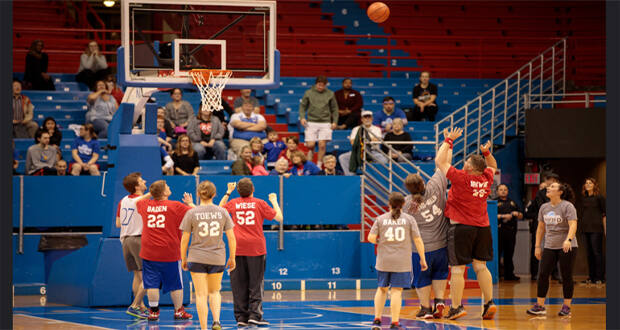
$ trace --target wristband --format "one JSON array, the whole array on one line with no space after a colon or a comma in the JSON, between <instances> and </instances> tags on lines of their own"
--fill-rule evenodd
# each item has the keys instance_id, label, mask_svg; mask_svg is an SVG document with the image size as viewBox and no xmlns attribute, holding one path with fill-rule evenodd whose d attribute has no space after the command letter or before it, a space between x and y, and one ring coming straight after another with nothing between
<instances>
[{"instance_id":1,"label":"wristband","mask_svg":"<svg viewBox=\"0 0 620 330\"><path fill-rule=\"evenodd\" d=\"M226 193L225 196L230 196L230 193Z\"/></svg>"},{"instance_id":2,"label":"wristband","mask_svg":"<svg viewBox=\"0 0 620 330\"><path fill-rule=\"evenodd\" d=\"M483 151L483 156L486 157L490 156L491 154L491 152L489 151L485 151L484 153Z\"/></svg>"},{"instance_id":3,"label":"wristband","mask_svg":"<svg viewBox=\"0 0 620 330\"><path fill-rule=\"evenodd\" d=\"M449 138L447 138L443 141L446 142L450 147L450 149L453 149L453 140Z\"/></svg>"}]
</instances>

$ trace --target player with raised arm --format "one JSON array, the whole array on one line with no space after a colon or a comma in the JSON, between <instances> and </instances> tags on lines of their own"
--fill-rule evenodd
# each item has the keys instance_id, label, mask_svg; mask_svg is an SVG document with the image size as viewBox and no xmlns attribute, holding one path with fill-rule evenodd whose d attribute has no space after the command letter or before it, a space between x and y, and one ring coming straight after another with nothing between
<instances>
[{"instance_id":1,"label":"player with raised arm","mask_svg":"<svg viewBox=\"0 0 620 330\"><path fill-rule=\"evenodd\" d=\"M368 236L369 243L377 244L376 268L378 279L378 286L374 300L375 318L371 329L376 330L381 329L381 320L389 286L391 289L391 324L390 329L399 329L399 317L402 304L402 289L411 287L412 279L412 240L415 245L420 258L419 262L421 270L425 271L427 267L424 251L424 245L415 220L411 215L401 212L405 200L403 195L397 192L392 192L389 197L390 211L376 218Z\"/></svg>"},{"instance_id":2,"label":"player with raised arm","mask_svg":"<svg viewBox=\"0 0 620 330\"><path fill-rule=\"evenodd\" d=\"M125 312L128 314L140 318L148 318L148 311L143 301L146 292L142 282L142 260L140 256L142 228L142 219L137 210L136 202L146 198L150 198L150 193L144 194L146 190L146 182L137 171L126 176L123 180L123 186L130 194L122 198L118 205L116 217L116 227L120 229L120 238L123 254L128 271L133 272L133 277L132 288L134 299L132 303Z\"/></svg>"},{"instance_id":3,"label":"player with raised arm","mask_svg":"<svg viewBox=\"0 0 620 330\"><path fill-rule=\"evenodd\" d=\"M143 283L146 290L150 309L148 319L153 322L159 319L159 289L164 293L169 292L174 305L174 319L191 319L192 315L186 312L182 304L183 300L183 285L181 275L181 255L180 250L181 232L179 228L183 218L190 207L179 202L168 200L171 193L170 188L163 179L151 184L149 190L154 200L142 200L137 203L137 209L143 220L140 257L143 259Z\"/></svg>"},{"instance_id":4,"label":"player with raised arm","mask_svg":"<svg viewBox=\"0 0 620 330\"><path fill-rule=\"evenodd\" d=\"M250 178L243 178L237 184L229 183L227 192L219 203L231 214L234 224L234 232L237 243L236 259L236 268L230 272L231 289L233 294L234 314L238 326L256 325L257 326L270 324L263 318L262 302L264 291L264 275L266 264L266 243L263 231L263 221L274 219L282 224L283 219L282 212L278 204L276 193L269 194L269 200L273 206L273 209L263 200L253 197L254 187ZM241 197L228 201L229 197L235 187Z\"/></svg>"},{"instance_id":5,"label":"player with raised arm","mask_svg":"<svg viewBox=\"0 0 620 330\"><path fill-rule=\"evenodd\" d=\"M216 194L216 188L211 181L202 181L197 188L200 205L188 211L183 219L180 228L183 232L181 242L181 257L182 269L190 271L196 291L196 305L201 327L201 329L207 329L208 311L209 303L213 319L212 330L221 330L220 318L221 298L220 291L223 272L227 266L231 272L235 267L236 242L233 230L234 225L226 209L216 205L212 201ZM229 243L229 259L226 263L226 252L223 237L225 232ZM193 206L191 195L187 195L184 200L188 205ZM188 247L191 235L192 241L188 254Z\"/></svg>"},{"instance_id":6,"label":"player with raised arm","mask_svg":"<svg viewBox=\"0 0 620 330\"><path fill-rule=\"evenodd\" d=\"M420 303L420 309L416 317L424 319L441 318L445 307L444 296L447 280L449 273L447 243L447 235L449 223L444 217L443 211L446 203L447 178L437 165L437 169L426 185L419 174L409 174L406 178L404 184L410 195L406 196L403 211L415 218L424 244L425 255L428 266L427 271L422 271L419 265L420 259L414 245L412 256L413 260L412 264L414 277L413 286L416 290ZM451 163L452 151L446 143L439 148L435 158L436 164L444 162ZM460 127L452 130L444 132L446 138L455 139L463 133ZM431 285L435 295L433 305L430 301Z\"/></svg>"},{"instance_id":7,"label":"player with raised arm","mask_svg":"<svg viewBox=\"0 0 620 330\"><path fill-rule=\"evenodd\" d=\"M463 169L459 170L452 166L447 158L437 160L436 165L446 176L450 180L452 185L449 191L444 214L450 221L448 232L448 253L451 270L450 292L452 305L446 318L453 320L461 317L467 314L461 303L465 283L464 274L466 265L472 263L484 300L483 319L492 319L496 311L496 306L493 301L493 292L492 277L485 263L493 259L492 237L487 210L487 200L497 167L496 161L489 150L491 146L490 140L486 144L479 146L483 156L477 155L469 156L463 165ZM450 135L446 128L443 133L446 138L441 148L452 148L454 140L461 134Z\"/></svg>"}]
</instances>

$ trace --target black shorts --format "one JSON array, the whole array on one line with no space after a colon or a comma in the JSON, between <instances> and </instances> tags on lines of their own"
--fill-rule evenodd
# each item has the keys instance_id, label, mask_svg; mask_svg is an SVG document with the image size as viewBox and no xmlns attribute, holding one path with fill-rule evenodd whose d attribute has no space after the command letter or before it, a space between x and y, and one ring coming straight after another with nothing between
<instances>
[{"instance_id":1,"label":"black shorts","mask_svg":"<svg viewBox=\"0 0 620 330\"><path fill-rule=\"evenodd\" d=\"M493 246L491 230L489 226L485 227L481 227L459 224L450 224L448 231L448 247L449 265L453 266L470 264L474 259L482 261L489 261L493 260Z\"/></svg>"},{"instance_id":2,"label":"black shorts","mask_svg":"<svg viewBox=\"0 0 620 330\"><path fill-rule=\"evenodd\" d=\"M188 264L188 268L190 272L199 273L208 273L206 274L222 273L225 269L225 265L212 265L199 263L195 263L189 262Z\"/></svg>"}]
</instances>

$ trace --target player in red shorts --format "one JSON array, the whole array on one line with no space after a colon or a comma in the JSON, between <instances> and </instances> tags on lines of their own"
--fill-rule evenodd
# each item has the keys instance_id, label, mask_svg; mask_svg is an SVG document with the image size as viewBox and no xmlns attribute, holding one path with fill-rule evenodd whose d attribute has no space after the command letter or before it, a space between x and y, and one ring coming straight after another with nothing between
<instances>
[{"instance_id":1,"label":"player in red shorts","mask_svg":"<svg viewBox=\"0 0 620 330\"><path fill-rule=\"evenodd\" d=\"M449 192L444 215L451 220L448 232L448 255L451 272L450 292L452 305L446 318L454 320L467 314L461 303L464 287L464 272L467 264L472 263L485 302L482 319L492 319L496 311L496 307L492 300L493 296L492 278L485 262L493 259L492 239L487 209L487 199L497 166L497 162L489 150L491 146L491 140L480 147L482 155L472 155L465 162L462 170L455 169L447 160L437 162L437 166L451 182L452 186ZM451 131L444 130L445 141L451 149L454 140L461 136L462 131L459 127Z\"/></svg>"},{"instance_id":2,"label":"player in red shorts","mask_svg":"<svg viewBox=\"0 0 620 330\"><path fill-rule=\"evenodd\" d=\"M282 213L277 201L277 195L273 193L269 194L269 200L273 206L273 209L265 201L253 197L254 187L252 181L248 178L242 178L236 186L240 197L227 202L230 195L235 188L235 183L229 183L227 192L220 201L220 205L227 209L235 223L234 232L237 244L236 257L236 268L230 272L230 278L233 297L235 318L238 326L246 326L251 325L260 326L269 324L263 317L262 301L263 297L264 277L266 262L266 243L263 231L263 221L274 219L281 223L283 219Z\"/></svg>"},{"instance_id":3,"label":"player in red shorts","mask_svg":"<svg viewBox=\"0 0 620 330\"><path fill-rule=\"evenodd\" d=\"M148 319L154 321L159 319L159 293L160 287L163 293L170 292L174 307L174 319L191 319L192 315L186 312L182 304L183 298L183 285L181 275L181 261L180 244L182 232L179 228L185 214L191 207L180 202L167 200L171 193L170 189L164 180L159 180L150 185L150 193L154 200L143 200L137 203L137 209L143 221L140 256L143 260L143 285L146 290L150 309ZM189 197L189 203L192 197L187 194L185 200Z\"/></svg>"}]
</instances>

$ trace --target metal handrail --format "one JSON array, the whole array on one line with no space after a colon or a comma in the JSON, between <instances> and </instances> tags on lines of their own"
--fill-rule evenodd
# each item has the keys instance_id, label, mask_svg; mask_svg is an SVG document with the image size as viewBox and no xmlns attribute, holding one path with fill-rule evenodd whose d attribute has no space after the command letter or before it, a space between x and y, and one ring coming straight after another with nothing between
<instances>
[{"instance_id":1,"label":"metal handrail","mask_svg":"<svg viewBox=\"0 0 620 330\"><path fill-rule=\"evenodd\" d=\"M585 103L585 107L589 108L591 104L600 103L606 103L606 99L598 99L592 98L598 96L605 96L608 94L605 92L575 92L571 93L558 93L536 94L524 94L524 107L527 109L532 108L533 105L537 105L540 107L544 104L552 104L550 105L561 104ZM583 99L571 100L557 100L554 98L559 97L563 98L571 96L583 96ZM550 98L550 100L545 100L542 98ZM533 99L538 98L537 101Z\"/></svg>"}]
</instances>

